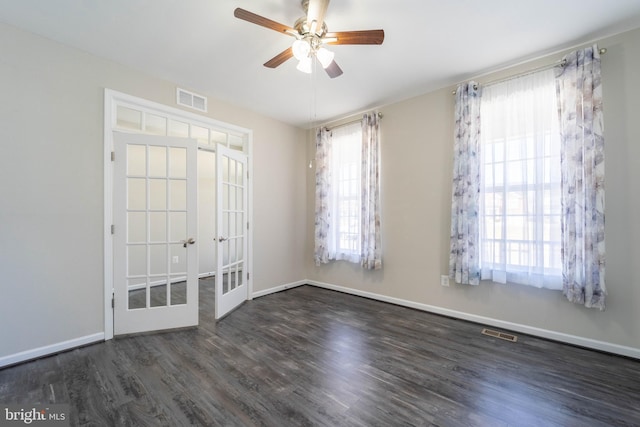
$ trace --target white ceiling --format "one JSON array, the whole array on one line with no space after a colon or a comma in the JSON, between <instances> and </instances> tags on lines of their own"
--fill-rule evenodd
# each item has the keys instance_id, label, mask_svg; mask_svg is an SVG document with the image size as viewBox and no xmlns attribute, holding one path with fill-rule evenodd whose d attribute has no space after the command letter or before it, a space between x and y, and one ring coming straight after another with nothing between
<instances>
[{"instance_id":1,"label":"white ceiling","mask_svg":"<svg viewBox=\"0 0 640 427\"><path fill-rule=\"evenodd\" d=\"M289 26L303 14L299 0L0 0L0 21L174 82L184 88L241 106L297 126L308 127L311 122L323 122L427 92L503 66L640 26L640 0L332 0L325 17L329 31L385 29L385 40L382 46L331 46L344 75L330 80L320 67L312 76L297 71L294 58L274 70L261 65L289 46L292 38L233 17L233 9L240 7Z\"/></svg>"}]
</instances>

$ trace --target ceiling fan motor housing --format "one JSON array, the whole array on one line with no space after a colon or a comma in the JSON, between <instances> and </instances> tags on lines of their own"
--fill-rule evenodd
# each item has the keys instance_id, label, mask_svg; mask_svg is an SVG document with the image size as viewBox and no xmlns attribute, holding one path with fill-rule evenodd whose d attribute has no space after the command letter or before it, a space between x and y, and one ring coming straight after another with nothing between
<instances>
[{"instance_id":1,"label":"ceiling fan motor housing","mask_svg":"<svg viewBox=\"0 0 640 427\"><path fill-rule=\"evenodd\" d=\"M308 35L312 35L311 30L307 22L307 17L303 16L296 21L294 25L294 29L303 37ZM328 26L327 28L326 22L323 22L321 31L316 31L315 35L319 38L324 37L328 31Z\"/></svg>"}]
</instances>

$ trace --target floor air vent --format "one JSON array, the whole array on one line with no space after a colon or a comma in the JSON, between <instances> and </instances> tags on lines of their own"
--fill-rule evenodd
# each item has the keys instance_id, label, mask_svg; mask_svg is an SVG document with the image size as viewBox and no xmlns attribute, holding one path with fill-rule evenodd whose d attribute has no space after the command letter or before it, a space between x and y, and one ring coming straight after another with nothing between
<instances>
[{"instance_id":1,"label":"floor air vent","mask_svg":"<svg viewBox=\"0 0 640 427\"><path fill-rule=\"evenodd\" d=\"M482 334L494 337L512 342L517 342L517 336L510 334L497 331L486 328L482 330Z\"/></svg>"}]
</instances>

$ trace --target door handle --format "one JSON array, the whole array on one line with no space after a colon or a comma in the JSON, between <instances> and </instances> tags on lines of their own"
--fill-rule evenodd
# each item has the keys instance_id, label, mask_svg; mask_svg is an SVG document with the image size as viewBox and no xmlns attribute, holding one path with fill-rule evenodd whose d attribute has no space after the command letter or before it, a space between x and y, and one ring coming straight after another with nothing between
<instances>
[{"instance_id":1,"label":"door handle","mask_svg":"<svg viewBox=\"0 0 640 427\"><path fill-rule=\"evenodd\" d=\"M183 243L183 247L186 248L188 243L189 244L191 245L194 244L196 242L194 238L189 238L180 242Z\"/></svg>"},{"instance_id":2,"label":"door handle","mask_svg":"<svg viewBox=\"0 0 640 427\"><path fill-rule=\"evenodd\" d=\"M223 237L219 237L218 240L220 242L222 242L228 240L227 238Z\"/></svg>"}]
</instances>

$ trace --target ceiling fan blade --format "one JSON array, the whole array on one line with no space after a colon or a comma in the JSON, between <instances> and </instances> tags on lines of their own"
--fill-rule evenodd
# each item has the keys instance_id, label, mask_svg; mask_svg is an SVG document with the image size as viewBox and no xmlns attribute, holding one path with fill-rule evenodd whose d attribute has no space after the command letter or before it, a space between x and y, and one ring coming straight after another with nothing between
<instances>
[{"instance_id":1,"label":"ceiling fan blade","mask_svg":"<svg viewBox=\"0 0 640 427\"><path fill-rule=\"evenodd\" d=\"M292 57L293 57L293 52L291 47L288 48L265 63L264 66L270 68L275 68L277 67Z\"/></svg>"},{"instance_id":2,"label":"ceiling fan blade","mask_svg":"<svg viewBox=\"0 0 640 427\"><path fill-rule=\"evenodd\" d=\"M325 70L329 76L332 79L337 77L343 74L342 70L334 60Z\"/></svg>"},{"instance_id":3,"label":"ceiling fan blade","mask_svg":"<svg viewBox=\"0 0 640 427\"><path fill-rule=\"evenodd\" d=\"M349 31L327 33L323 38L325 44L342 45L365 45L372 44L379 45L383 43L384 39L384 30L381 29L377 30Z\"/></svg>"},{"instance_id":4,"label":"ceiling fan blade","mask_svg":"<svg viewBox=\"0 0 640 427\"><path fill-rule=\"evenodd\" d=\"M307 24L309 29L315 28L315 32L319 35L322 31L324 19L330 0L309 0L308 6L307 17ZM315 27L311 27L314 20L316 22Z\"/></svg>"},{"instance_id":5,"label":"ceiling fan blade","mask_svg":"<svg viewBox=\"0 0 640 427\"><path fill-rule=\"evenodd\" d=\"M234 11L234 16L237 18L283 33L285 33L293 36L293 35L297 34L297 31L290 27L285 25L261 16L241 8L236 8Z\"/></svg>"}]
</instances>

